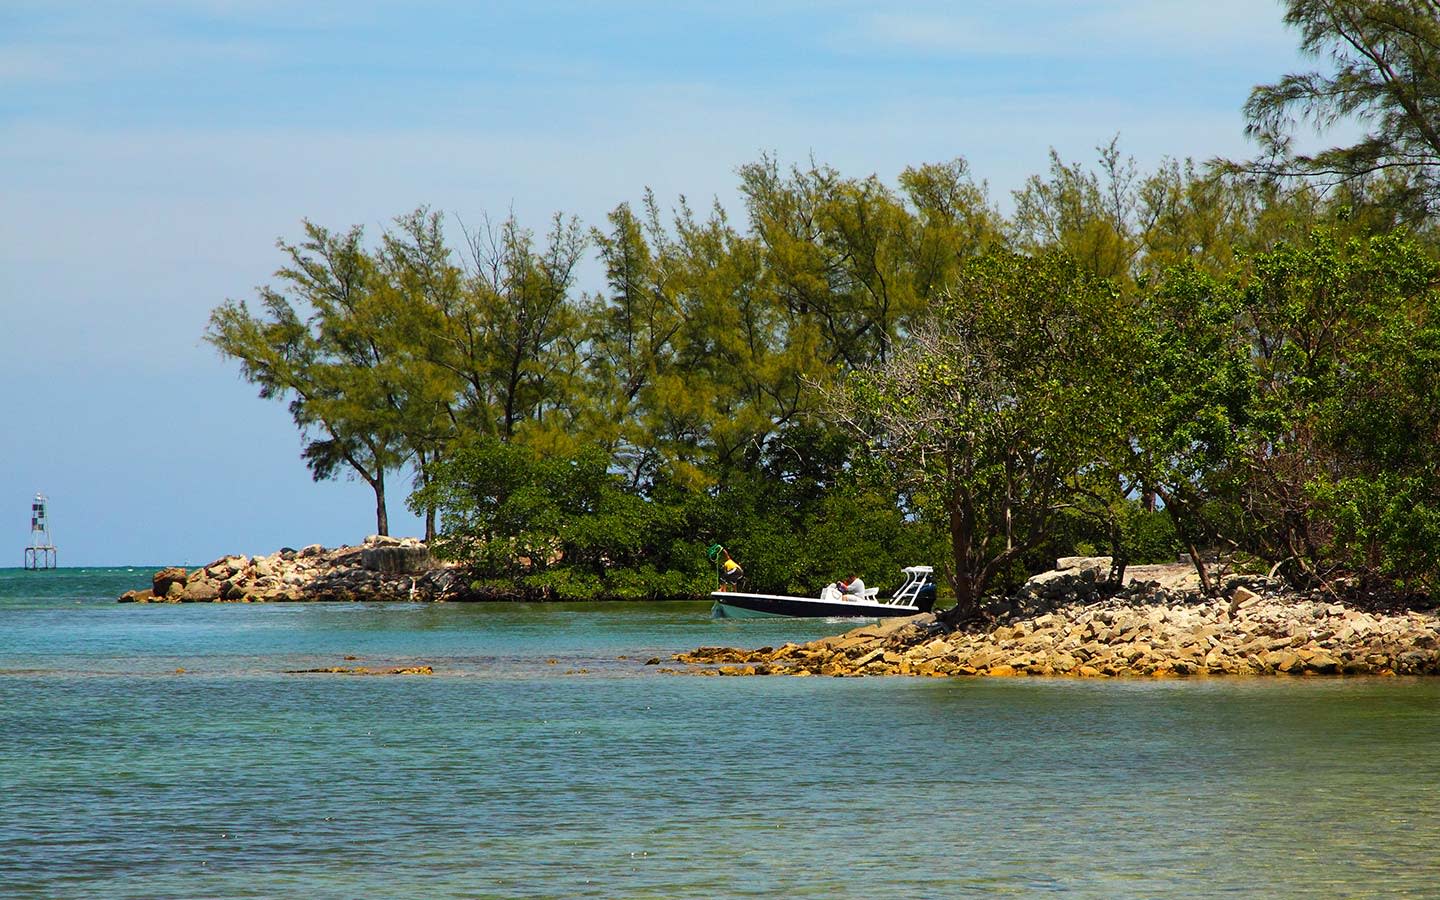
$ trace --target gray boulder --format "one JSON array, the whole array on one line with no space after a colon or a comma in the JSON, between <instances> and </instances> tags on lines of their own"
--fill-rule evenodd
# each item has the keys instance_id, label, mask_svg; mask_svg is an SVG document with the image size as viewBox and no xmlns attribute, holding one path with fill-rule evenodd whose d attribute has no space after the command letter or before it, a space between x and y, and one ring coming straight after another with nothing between
<instances>
[{"instance_id":1,"label":"gray boulder","mask_svg":"<svg viewBox=\"0 0 1440 900\"><path fill-rule=\"evenodd\" d=\"M373 546L365 548L361 555L361 566L369 571L387 574L421 574L432 568L435 564L426 546L417 543Z\"/></svg>"}]
</instances>

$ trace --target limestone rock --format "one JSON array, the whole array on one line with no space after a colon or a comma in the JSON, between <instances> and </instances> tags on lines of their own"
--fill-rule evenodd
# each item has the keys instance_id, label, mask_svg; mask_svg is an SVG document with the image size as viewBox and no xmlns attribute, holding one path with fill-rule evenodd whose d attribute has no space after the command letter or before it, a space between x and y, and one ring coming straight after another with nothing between
<instances>
[{"instance_id":1,"label":"limestone rock","mask_svg":"<svg viewBox=\"0 0 1440 900\"><path fill-rule=\"evenodd\" d=\"M1231 609L1241 608L1252 606L1261 599L1261 595L1246 587L1240 586L1235 589L1231 595Z\"/></svg>"},{"instance_id":2,"label":"limestone rock","mask_svg":"<svg viewBox=\"0 0 1440 900\"><path fill-rule=\"evenodd\" d=\"M182 602L210 602L216 600L220 597L219 585L215 582L207 579L190 580L183 591L181 597Z\"/></svg>"},{"instance_id":3,"label":"limestone rock","mask_svg":"<svg viewBox=\"0 0 1440 900\"><path fill-rule=\"evenodd\" d=\"M187 581L187 569L180 567L167 567L156 572L152 578L152 591L157 596L166 596L171 586L177 583L182 589Z\"/></svg>"},{"instance_id":4,"label":"limestone rock","mask_svg":"<svg viewBox=\"0 0 1440 900\"><path fill-rule=\"evenodd\" d=\"M1078 572L1087 571L1096 572L1107 576L1113 563L1113 558L1109 556L1096 556L1092 557L1075 556L1057 558L1055 569L1063 571L1069 570Z\"/></svg>"}]
</instances>

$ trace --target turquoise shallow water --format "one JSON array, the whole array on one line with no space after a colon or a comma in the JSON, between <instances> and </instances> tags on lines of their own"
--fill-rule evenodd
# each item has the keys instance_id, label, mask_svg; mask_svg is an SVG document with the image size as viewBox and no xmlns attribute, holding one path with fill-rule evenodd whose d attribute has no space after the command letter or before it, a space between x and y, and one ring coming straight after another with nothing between
<instances>
[{"instance_id":1,"label":"turquoise shallow water","mask_svg":"<svg viewBox=\"0 0 1440 900\"><path fill-rule=\"evenodd\" d=\"M1435 896L1440 890L1440 685L1426 680L1105 681L693 678L662 676L642 661L703 644L767 644L844 630L846 623L710 621L703 605L431 606L397 605L115 605L112 597L145 582L150 568L0 575L0 897L644 897L1255 896ZM429 679L286 675L286 669L343 663L371 665L430 663L438 673Z\"/></svg>"}]
</instances>

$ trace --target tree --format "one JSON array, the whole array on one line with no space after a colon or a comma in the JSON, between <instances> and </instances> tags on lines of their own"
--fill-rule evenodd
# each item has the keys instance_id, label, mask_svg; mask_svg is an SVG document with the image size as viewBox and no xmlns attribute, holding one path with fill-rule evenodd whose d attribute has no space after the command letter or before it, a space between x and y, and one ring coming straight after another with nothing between
<instances>
[{"instance_id":1,"label":"tree","mask_svg":"<svg viewBox=\"0 0 1440 900\"><path fill-rule=\"evenodd\" d=\"M243 301L228 301L213 311L205 339L241 364L242 377L259 385L261 398L290 399L289 409L306 442L302 455L317 480L330 478L347 469L364 480L375 493L377 533L387 534L386 475L405 460L404 419L409 401L394 298L378 288L374 260L363 250L361 228L338 234L306 221L306 240L299 244L277 243L292 263L275 273L286 290L264 287L259 293L267 318L253 316Z\"/></svg>"},{"instance_id":2,"label":"tree","mask_svg":"<svg viewBox=\"0 0 1440 900\"><path fill-rule=\"evenodd\" d=\"M1382 189L1398 194L1400 202L1424 215L1434 212L1440 199L1440 4L1433 0L1288 0L1285 21L1301 31L1301 49L1312 56L1330 58L1332 71L1289 74L1276 83L1255 87L1245 106L1249 133L1259 141L1264 155L1252 168L1266 174L1312 176L1333 184L1388 177ZM1321 131L1346 120L1361 125L1366 131L1357 142L1308 154L1296 149L1293 133L1299 120L1307 120Z\"/></svg>"},{"instance_id":3,"label":"tree","mask_svg":"<svg viewBox=\"0 0 1440 900\"><path fill-rule=\"evenodd\" d=\"M1065 164L1052 148L1050 155L1050 172L1048 180L1037 175L1028 178L1024 188L1014 193L1016 208L1012 224L1018 246L1031 254L1047 250L1062 250L1096 276L1120 280L1130 275L1141 246L1137 234L1137 170L1132 159L1121 157L1118 136L1098 149L1101 167L1100 174L1076 164Z\"/></svg>"},{"instance_id":4,"label":"tree","mask_svg":"<svg viewBox=\"0 0 1440 900\"><path fill-rule=\"evenodd\" d=\"M475 423L482 432L512 441L524 423L542 424L548 413L562 412L566 398L560 384L573 368L578 315L570 292L587 237L577 221L555 214L544 247L537 247L534 235L511 217L501 224L467 235L470 267L466 301L451 320L460 330L451 338L461 357L449 365L460 372L470 390L465 402L481 421Z\"/></svg>"},{"instance_id":5,"label":"tree","mask_svg":"<svg viewBox=\"0 0 1440 900\"><path fill-rule=\"evenodd\" d=\"M1440 268L1404 233L1338 240L1322 229L1303 242L1283 245L1257 259L1243 286L1243 313L1255 382L1247 413L1250 421L1236 445L1237 502L1244 516L1236 535L1264 557L1289 564L1293 580L1311 584L1348 571L1424 573L1434 551L1406 560L1394 552L1416 542L1379 499L1387 494L1408 497L1406 512L1418 523L1440 511L1434 447L1437 387L1432 368L1438 308L1434 286ZM1337 520L1337 511L1350 508L1349 525ZM1381 540L1387 527L1396 533Z\"/></svg>"},{"instance_id":6,"label":"tree","mask_svg":"<svg viewBox=\"0 0 1440 900\"><path fill-rule=\"evenodd\" d=\"M1227 475L1242 431L1249 426L1254 383L1251 347L1242 320L1243 303L1231 271L1214 275L1190 260L1162 271L1139 292L1126 380L1130 386L1132 402L1126 407L1129 461L1125 466L1125 479L1161 500L1181 543L1195 566L1205 591L1213 589L1201 550L1221 539L1221 527L1213 521L1213 502L1225 492L1217 481Z\"/></svg>"},{"instance_id":7,"label":"tree","mask_svg":"<svg viewBox=\"0 0 1440 900\"><path fill-rule=\"evenodd\" d=\"M652 193L646 191L641 218L625 203L609 213L610 230L591 232L605 268L608 291L592 297L586 308L588 394L591 398L585 431L606 448L633 487L651 483L667 461L656 432L647 421L647 411L655 409L657 384L671 376L678 363L678 342L686 317L679 295L677 250L661 224L659 209Z\"/></svg>"},{"instance_id":8,"label":"tree","mask_svg":"<svg viewBox=\"0 0 1440 900\"><path fill-rule=\"evenodd\" d=\"M396 311L397 359L406 384L403 424L404 439L414 465L416 485L423 487L429 483L431 465L441 458L458 433L457 402L464 392L463 371L447 365L465 344L464 323L455 321L462 315L465 302L464 273L456 263L445 238L440 215L422 207L394 220L394 226L383 235L376 261L380 279L378 289L387 294L386 308ZM430 542L436 536L436 510L432 507L424 509L425 539Z\"/></svg>"},{"instance_id":9,"label":"tree","mask_svg":"<svg viewBox=\"0 0 1440 900\"><path fill-rule=\"evenodd\" d=\"M982 185L974 183L964 159L906 169L901 176L899 194L874 177L846 178L827 166L796 167L785 173L770 157L741 168L741 182L752 234L761 246L768 289L793 317L816 331L823 363L831 369L852 369L885 359L896 337L929 311L960 262L1000 242L1000 221Z\"/></svg>"},{"instance_id":10,"label":"tree","mask_svg":"<svg viewBox=\"0 0 1440 900\"><path fill-rule=\"evenodd\" d=\"M653 199L647 197L643 221L624 206L612 213L610 233L597 235L611 290L593 300L589 311L591 330L585 343L595 431L614 447L618 461L639 488L661 482L706 491L733 474L755 470L782 448L777 444L790 429L808 423L818 410L812 383L833 377L815 319L787 303L773 278L773 255L759 239L739 233L718 206L702 219L682 201L667 228L662 226Z\"/></svg>"},{"instance_id":11,"label":"tree","mask_svg":"<svg viewBox=\"0 0 1440 900\"><path fill-rule=\"evenodd\" d=\"M704 547L684 501L678 505L640 496L609 468L609 456L594 446L572 455L549 453L523 444L482 437L467 441L434 467L432 481L410 498L412 508L438 507L446 526L434 546L438 554L464 563L472 574L522 595L550 599L661 599L702 596L713 587L713 572L705 561Z\"/></svg>"},{"instance_id":12,"label":"tree","mask_svg":"<svg viewBox=\"0 0 1440 900\"><path fill-rule=\"evenodd\" d=\"M863 370L830 396L836 414L867 439L869 449L946 529L951 555L946 574L956 599L955 616L960 619L978 615L988 586L1054 532L1062 512L1084 506L1104 515L1117 490L1125 390L1119 340L1127 310L1111 285L1086 273L1069 257L1055 252L1034 257L994 252L966 265L939 314L917 326L886 363Z\"/></svg>"}]
</instances>

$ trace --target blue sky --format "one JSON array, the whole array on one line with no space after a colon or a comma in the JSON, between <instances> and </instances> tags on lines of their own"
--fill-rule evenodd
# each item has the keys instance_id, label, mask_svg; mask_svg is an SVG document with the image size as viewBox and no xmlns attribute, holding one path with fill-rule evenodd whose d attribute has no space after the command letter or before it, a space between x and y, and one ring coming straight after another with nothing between
<instances>
[{"instance_id":1,"label":"blue sky","mask_svg":"<svg viewBox=\"0 0 1440 900\"><path fill-rule=\"evenodd\" d=\"M200 338L210 310L228 298L249 299L280 263L274 240L298 237L301 219L377 232L392 218L424 203L468 221L513 211L536 226L557 209L597 224L608 209L653 187L661 201L735 204L735 168L769 151L788 163L814 158L850 174L894 178L904 166L964 156L1002 204L1028 175L1045 169L1049 148L1085 162L1114 134L1144 168L1168 157L1246 156L1240 108L1251 86L1303 67L1277 4L1244 0L932 2L531 2L301 3L260 0L6 0L0 19L0 563L17 566L28 539L28 499L38 489L51 495L52 530L64 564L203 563L227 552L266 553L285 545L354 543L373 530L372 497L363 482L312 483L298 458L300 443L282 404L262 401ZM392 532L417 532L398 485L391 499Z\"/></svg>"}]
</instances>

